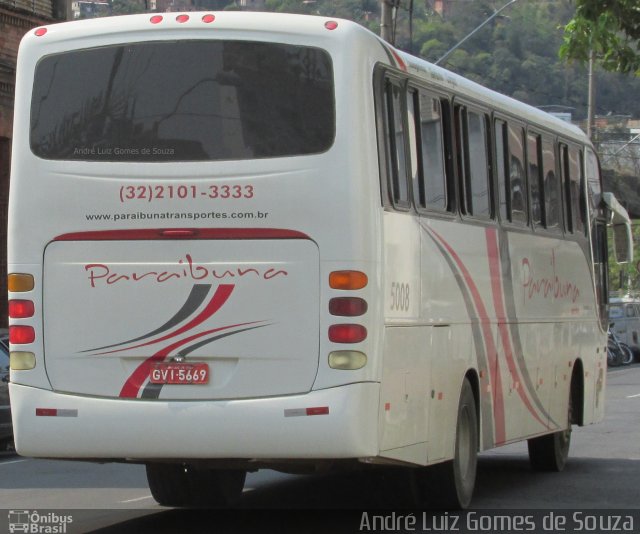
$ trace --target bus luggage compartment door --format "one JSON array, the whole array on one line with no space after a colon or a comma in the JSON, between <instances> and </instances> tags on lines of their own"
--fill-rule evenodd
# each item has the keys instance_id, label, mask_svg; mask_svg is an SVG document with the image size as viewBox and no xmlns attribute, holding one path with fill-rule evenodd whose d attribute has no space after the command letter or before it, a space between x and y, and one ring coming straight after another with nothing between
<instances>
[{"instance_id":1,"label":"bus luggage compartment door","mask_svg":"<svg viewBox=\"0 0 640 534\"><path fill-rule=\"evenodd\" d=\"M310 391L318 368L319 318L319 253L316 244L307 239L245 240L84 241L56 241L49 244L45 251L43 308L46 369L54 390L106 397L158 399L231 399L302 393Z\"/></svg>"}]
</instances>

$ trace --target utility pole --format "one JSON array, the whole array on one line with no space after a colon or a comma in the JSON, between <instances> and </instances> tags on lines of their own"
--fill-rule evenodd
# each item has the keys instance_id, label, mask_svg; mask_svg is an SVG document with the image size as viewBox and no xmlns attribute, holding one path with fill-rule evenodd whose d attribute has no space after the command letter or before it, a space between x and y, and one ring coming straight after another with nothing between
<instances>
[{"instance_id":1,"label":"utility pole","mask_svg":"<svg viewBox=\"0 0 640 534\"><path fill-rule=\"evenodd\" d=\"M394 0L380 0L381 15L380 34L382 39L392 44L395 44L391 41L393 40L392 33L394 5Z\"/></svg>"},{"instance_id":2,"label":"utility pole","mask_svg":"<svg viewBox=\"0 0 640 534\"><path fill-rule=\"evenodd\" d=\"M587 122L587 135L593 142L595 134L594 122L595 112L595 97L594 62L595 53L594 55L593 47L590 52L588 66L588 99Z\"/></svg>"}]
</instances>

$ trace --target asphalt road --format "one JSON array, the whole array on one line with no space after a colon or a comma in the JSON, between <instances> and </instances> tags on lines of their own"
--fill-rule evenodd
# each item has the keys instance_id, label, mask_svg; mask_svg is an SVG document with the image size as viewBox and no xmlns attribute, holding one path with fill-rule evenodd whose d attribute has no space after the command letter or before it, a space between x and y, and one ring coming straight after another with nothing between
<instances>
[{"instance_id":1,"label":"asphalt road","mask_svg":"<svg viewBox=\"0 0 640 534\"><path fill-rule=\"evenodd\" d=\"M385 531L404 532L440 531L447 525L449 531L463 531L444 523L453 517L428 517L437 524L420 523L425 519L407 512L407 487L401 472L359 472L304 476L285 475L263 470L248 476L243 497L236 509L225 512L168 509L158 506L152 498L147 487L144 467L135 465L99 464L31 459L5 453L0 456L0 511L0 533L9 529L9 510L27 510L50 518L53 524L68 515L71 519L60 532L136 533L141 532L331 532ZM606 521L580 522L583 531L628 531L623 520L630 514L636 514L633 531L640 532L640 364L608 371L607 416L603 423L582 428L574 428L570 461L563 473L537 473L530 470L525 444L516 444L484 453L480 456L478 477L472 510L479 518L501 511L511 514L526 514L537 509L553 521L575 509L602 512L618 523L616 528L609 517ZM510 530L499 529L487 516L486 523L476 522L470 531L497 532L531 531L527 528ZM557 523L555 532L575 532ZM379 517L381 522L373 524L373 516Z\"/></svg>"}]
</instances>

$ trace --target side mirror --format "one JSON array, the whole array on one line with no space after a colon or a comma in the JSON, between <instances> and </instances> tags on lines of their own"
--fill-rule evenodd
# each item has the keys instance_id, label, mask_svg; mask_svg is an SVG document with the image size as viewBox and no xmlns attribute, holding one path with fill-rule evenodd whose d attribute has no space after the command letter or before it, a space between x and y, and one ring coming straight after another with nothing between
<instances>
[{"instance_id":1,"label":"side mirror","mask_svg":"<svg viewBox=\"0 0 640 534\"><path fill-rule=\"evenodd\" d=\"M628 263L633 261L633 242L631 228L631 222L627 212L617 200L612 193L603 193L602 197L610 214L608 225L613 231L613 241L615 258L617 263Z\"/></svg>"}]
</instances>

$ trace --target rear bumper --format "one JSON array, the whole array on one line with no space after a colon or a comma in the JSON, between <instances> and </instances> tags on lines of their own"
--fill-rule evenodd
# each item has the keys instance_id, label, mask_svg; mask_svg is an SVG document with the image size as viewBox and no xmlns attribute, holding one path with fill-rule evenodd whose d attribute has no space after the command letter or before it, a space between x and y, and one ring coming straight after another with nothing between
<instances>
[{"instance_id":1,"label":"rear bumper","mask_svg":"<svg viewBox=\"0 0 640 534\"><path fill-rule=\"evenodd\" d=\"M19 454L27 456L75 459L258 459L332 459L372 457L378 455L378 425L379 383L359 383L294 396L226 401L152 401L93 398L59 393L17 384L10 384L16 447ZM307 416L306 408L329 407L328 413Z\"/></svg>"}]
</instances>

